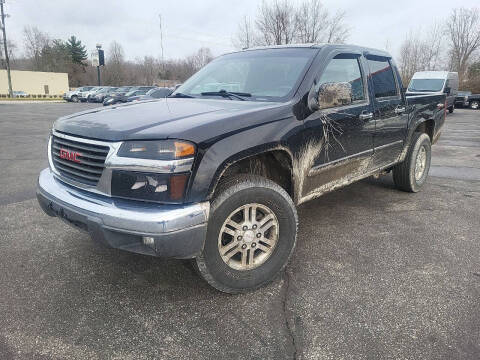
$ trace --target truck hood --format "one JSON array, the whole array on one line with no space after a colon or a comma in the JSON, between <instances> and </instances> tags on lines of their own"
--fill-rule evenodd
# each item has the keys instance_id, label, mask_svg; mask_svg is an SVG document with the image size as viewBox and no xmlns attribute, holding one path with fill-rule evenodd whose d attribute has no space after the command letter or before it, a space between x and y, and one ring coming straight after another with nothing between
<instances>
[{"instance_id":1,"label":"truck hood","mask_svg":"<svg viewBox=\"0 0 480 360\"><path fill-rule=\"evenodd\" d=\"M58 119L54 124L54 130L78 136L101 140L111 141L176 138L200 142L215 136L262 123L285 118L285 103L242 101L224 99L190 98L166 98L157 100L130 103L104 108L98 108L69 115ZM260 114L268 111L268 116Z\"/></svg>"}]
</instances>

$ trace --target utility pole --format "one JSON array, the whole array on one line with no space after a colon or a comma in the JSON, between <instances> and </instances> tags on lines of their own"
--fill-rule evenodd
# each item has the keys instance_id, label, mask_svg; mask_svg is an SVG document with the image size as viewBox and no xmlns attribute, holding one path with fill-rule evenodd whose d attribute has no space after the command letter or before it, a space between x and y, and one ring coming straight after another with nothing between
<instances>
[{"instance_id":1,"label":"utility pole","mask_svg":"<svg viewBox=\"0 0 480 360\"><path fill-rule=\"evenodd\" d=\"M12 99L13 98L13 94L11 78L8 52L5 25L5 18L7 17L4 13L4 7L3 7L5 0L0 0L1 18L1 24L3 36L4 49L5 53L6 64L8 81L9 89L9 95Z\"/></svg>"}]
</instances>

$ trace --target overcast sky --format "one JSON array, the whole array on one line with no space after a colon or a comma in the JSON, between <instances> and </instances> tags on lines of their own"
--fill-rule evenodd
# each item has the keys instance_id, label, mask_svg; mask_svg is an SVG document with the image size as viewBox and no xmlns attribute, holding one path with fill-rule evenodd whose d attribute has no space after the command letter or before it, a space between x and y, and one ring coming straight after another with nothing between
<instances>
[{"instance_id":1,"label":"overcast sky","mask_svg":"<svg viewBox=\"0 0 480 360\"><path fill-rule=\"evenodd\" d=\"M162 14L164 41L164 53L166 58L178 58L192 53L202 46L210 47L215 56L233 50L231 40L243 15L255 16L261 0L140 0L134 1L112 0L79 0L75 1L57 0L6 0L6 11L11 17L7 19L7 37L23 48L22 30L25 25L33 25L48 33L53 38L65 39L74 34L86 45L89 52L94 49L96 43L101 43L107 49L110 42L116 40L123 46L127 59L133 59L147 55L160 56L160 43L159 14ZM348 43L384 49L388 45L388 50L396 57L399 45L409 30L422 31L436 21L444 19L454 6L474 7L480 4L479 0L346 0L323 0L323 4L332 11L343 10L347 12L347 24L351 29Z\"/></svg>"}]
</instances>

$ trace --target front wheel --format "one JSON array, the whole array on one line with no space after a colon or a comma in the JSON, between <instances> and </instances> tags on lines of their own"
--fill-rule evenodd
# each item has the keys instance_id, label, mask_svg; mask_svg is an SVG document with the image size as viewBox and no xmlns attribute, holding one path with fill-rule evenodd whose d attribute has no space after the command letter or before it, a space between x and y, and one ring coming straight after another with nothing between
<instances>
[{"instance_id":1,"label":"front wheel","mask_svg":"<svg viewBox=\"0 0 480 360\"><path fill-rule=\"evenodd\" d=\"M71 101L75 103L79 102L78 96L74 95L71 97Z\"/></svg>"},{"instance_id":2,"label":"front wheel","mask_svg":"<svg viewBox=\"0 0 480 360\"><path fill-rule=\"evenodd\" d=\"M480 105L480 102L475 100L476 101L472 101L470 104L470 108L475 110L479 109Z\"/></svg>"},{"instance_id":3,"label":"front wheel","mask_svg":"<svg viewBox=\"0 0 480 360\"><path fill-rule=\"evenodd\" d=\"M431 146L430 137L424 133L419 133L415 132L413 138L404 161L393 168L393 179L395 184L398 189L409 192L418 192L424 184L428 175L431 161Z\"/></svg>"},{"instance_id":4,"label":"front wheel","mask_svg":"<svg viewBox=\"0 0 480 360\"><path fill-rule=\"evenodd\" d=\"M252 175L242 175L231 178L219 186L218 194L212 202L211 210L204 250L196 259L196 267L201 276L212 286L221 291L229 293L237 293L244 292L258 288L270 282L284 269L295 247L297 230L297 212L291 199L284 189L277 184L267 179Z\"/></svg>"},{"instance_id":5,"label":"front wheel","mask_svg":"<svg viewBox=\"0 0 480 360\"><path fill-rule=\"evenodd\" d=\"M454 107L452 104L452 106L448 108L449 113L453 113L454 111Z\"/></svg>"}]
</instances>

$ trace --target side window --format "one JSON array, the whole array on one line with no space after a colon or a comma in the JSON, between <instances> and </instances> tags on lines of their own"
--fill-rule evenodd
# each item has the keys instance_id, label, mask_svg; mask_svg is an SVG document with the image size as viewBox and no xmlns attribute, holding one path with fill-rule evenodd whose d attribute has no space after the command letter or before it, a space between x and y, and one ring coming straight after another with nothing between
<instances>
[{"instance_id":1,"label":"side window","mask_svg":"<svg viewBox=\"0 0 480 360\"><path fill-rule=\"evenodd\" d=\"M368 63L372 80L375 96L375 98L380 98L394 96L398 96L398 91L394 75L393 70L388 59L379 57L368 58Z\"/></svg>"},{"instance_id":2,"label":"side window","mask_svg":"<svg viewBox=\"0 0 480 360\"><path fill-rule=\"evenodd\" d=\"M325 69L317 85L318 89L323 83L334 83L345 82L350 83L352 90L352 101L360 101L365 100L364 85L358 57L350 55L341 54L332 59Z\"/></svg>"}]
</instances>

